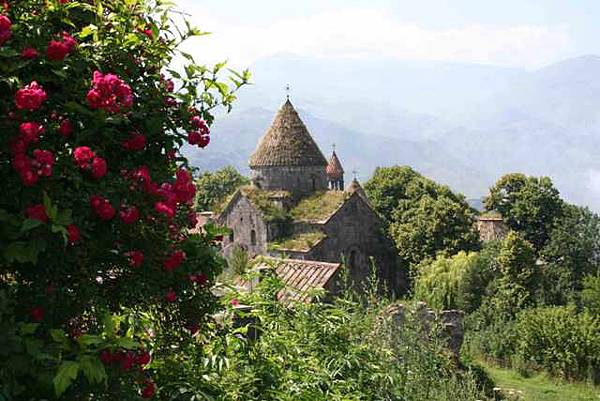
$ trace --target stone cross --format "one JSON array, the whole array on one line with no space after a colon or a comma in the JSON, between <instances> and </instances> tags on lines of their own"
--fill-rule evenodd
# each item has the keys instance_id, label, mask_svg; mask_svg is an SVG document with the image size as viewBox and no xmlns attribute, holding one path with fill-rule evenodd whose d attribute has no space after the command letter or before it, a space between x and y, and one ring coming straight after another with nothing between
<instances>
[{"instance_id":1,"label":"stone cross","mask_svg":"<svg viewBox=\"0 0 600 401\"><path fill-rule=\"evenodd\" d=\"M289 84L288 83L285 87L287 101L288 99L289 101L290 95L291 88Z\"/></svg>"}]
</instances>

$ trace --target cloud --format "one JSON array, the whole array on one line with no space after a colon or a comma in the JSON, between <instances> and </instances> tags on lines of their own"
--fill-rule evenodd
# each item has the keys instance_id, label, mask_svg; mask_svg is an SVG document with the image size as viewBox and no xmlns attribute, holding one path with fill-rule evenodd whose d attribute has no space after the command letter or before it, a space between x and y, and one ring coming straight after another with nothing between
<instances>
[{"instance_id":1,"label":"cloud","mask_svg":"<svg viewBox=\"0 0 600 401\"><path fill-rule=\"evenodd\" d=\"M439 60L532 68L555 61L564 56L572 41L566 26L521 25L505 26L469 25L451 29L431 29L416 25L403 23L379 9L348 8L335 13L329 12L305 17L285 18L262 25L248 21L237 21L212 14L197 5L192 5L190 0L180 0L180 6L192 15L191 20L214 33L211 37L191 40L185 47L199 56L210 55L208 62L227 58L236 66L247 66L259 58L283 52L316 57L386 57L415 60Z\"/></svg>"}]
</instances>

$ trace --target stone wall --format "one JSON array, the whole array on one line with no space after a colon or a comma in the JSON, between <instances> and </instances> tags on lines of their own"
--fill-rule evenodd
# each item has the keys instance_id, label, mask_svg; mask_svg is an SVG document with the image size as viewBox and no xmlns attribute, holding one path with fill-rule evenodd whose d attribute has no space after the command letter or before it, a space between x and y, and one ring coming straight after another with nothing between
<instances>
[{"instance_id":1,"label":"stone wall","mask_svg":"<svg viewBox=\"0 0 600 401\"><path fill-rule=\"evenodd\" d=\"M485 242L495 240L499 240L505 238L508 232L508 229L501 218L491 218L479 217L476 222L476 229L478 230L481 241Z\"/></svg>"},{"instance_id":2,"label":"stone wall","mask_svg":"<svg viewBox=\"0 0 600 401\"><path fill-rule=\"evenodd\" d=\"M252 180L254 184L265 190L281 190L288 191L296 197L307 195L317 190L327 190L328 184L326 173L325 166L289 166L285 167L279 166L275 167L256 167L252 169Z\"/></svg>"},{"instance_id":3,"label":"stone wall","mask_svg":"<svg viewBox=\"0 0 600 401\"><path fill-rule=\"evenodd\" d=\"M239 196L220 218L219 223L226 226L232 230L232 234L228 238L224 238L224 244L223 252L225 257L229 257L234 245L239 245L248 252L249 256L253 257L266 252L268 228L264 221L262 220L262 216L251 203L248 199L243 196Z\"/></svg>"}]
</instances>

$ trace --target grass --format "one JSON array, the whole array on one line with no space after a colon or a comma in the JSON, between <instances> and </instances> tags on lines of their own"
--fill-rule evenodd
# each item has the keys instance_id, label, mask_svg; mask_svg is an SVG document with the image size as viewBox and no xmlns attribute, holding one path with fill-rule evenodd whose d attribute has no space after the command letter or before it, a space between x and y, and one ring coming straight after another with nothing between
<instances>
[{"instance_id":1,"label":"grass","mask_svg":"<svg viewBox=\"0 0 600 401\"><path fill-rule=\"evenodd\" d=\"M300 251L309 249L316 243L325 237L325 233L321 231L314 231L312 232L303 233L290 237L286 238L282 238L269 244L269 249L274 250L296 250Z\"/></svg>"},{"instance_id":2,"label":"grass","mask_svg":"<svg viewBox=\"0 0 600 401\"><path fill-rule=\"evenodd\" d=\"M478 361L495 383L497 387L504 389L512 389L520 391L523 393L522 401L600 401L600 387L590 385L585 383L577 382L565 382L554 379L543 373L533 374L528 377L524 377L518 372L514 370L500 368L484 362Z\"/></svg>"},{"instance_id":3,"label":"grass","mask_svg":"<svg viewBox=\"0 0 600 401\"><path fill-rule=\"evenodd\" d=\"M303 221L321 221L327 218L344 202L348 195L346 192L338 191L320 191L302 200L289 212L294 220Z\"/></svg>"}]
</instances>

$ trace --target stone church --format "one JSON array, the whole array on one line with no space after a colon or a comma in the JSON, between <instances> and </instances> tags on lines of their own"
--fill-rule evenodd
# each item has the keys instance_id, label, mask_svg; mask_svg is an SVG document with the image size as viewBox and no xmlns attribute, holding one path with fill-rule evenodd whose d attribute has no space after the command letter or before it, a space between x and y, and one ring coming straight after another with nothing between
<instances>
[{"instance_id":1,"label":"stone church","mask_svg":"<svg viewBox=\"0 0 600 401\"><path fill-rule=\"evenodd\" d=\"M332 290L334 286L330 281L336 278L331 266L346 266L350 277L357 283L363 282L368 276L374 264L379 280L386 282L394 293L399 294L406 287L406 276L398 261L392 241L384 235L381 220L373 209L365 192L357 180L353 179L348 187L344 187L344 170L335 149L329 160L325 158L288 98L278 112L250 158L251 185L241 188L232 196L216 219L217 223L229 227L232 233L224 241L223 253L228 257L235 246L241 247L252 256L262 255L278 258L284 257L295 273L288 273L298 282L320 282L321 287ZM327 280L318 280L320 264Z\"/></svg>"}]
</instances>

